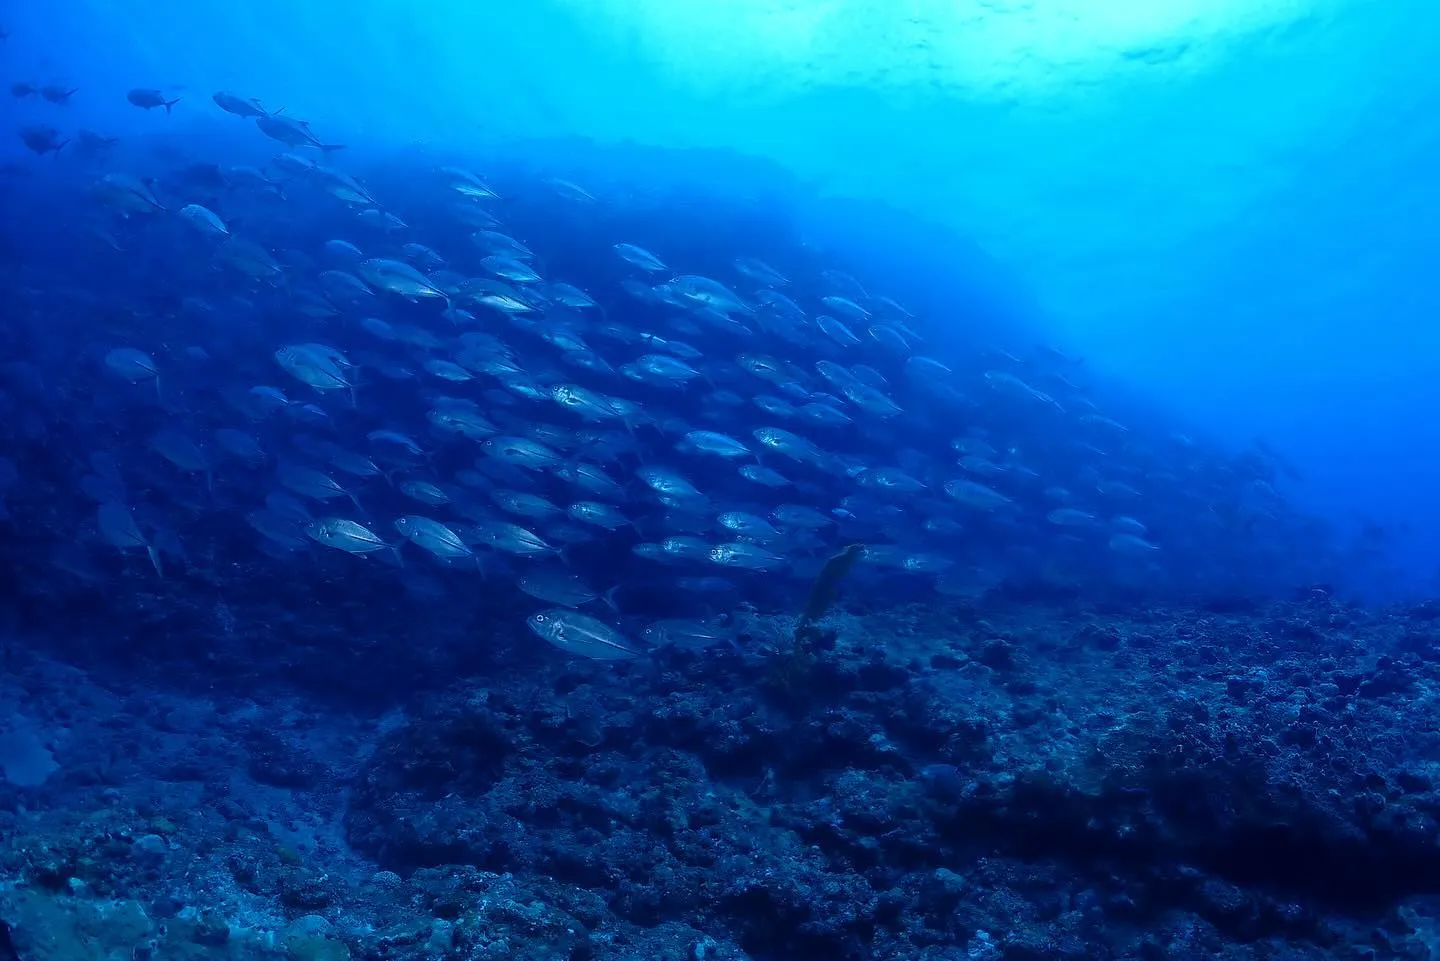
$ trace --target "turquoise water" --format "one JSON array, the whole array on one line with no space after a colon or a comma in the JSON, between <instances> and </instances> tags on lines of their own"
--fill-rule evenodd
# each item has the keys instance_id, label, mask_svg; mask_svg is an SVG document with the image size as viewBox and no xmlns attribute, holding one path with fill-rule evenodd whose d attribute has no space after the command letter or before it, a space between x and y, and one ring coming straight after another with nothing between
<instances>
[{"instance_id":1,"label":"turquoise water","mask_svg":"<svg viewBox=\"0 0 1440 961\"><path fill-rule=\"evenodd\" d=\"M1397 531L1409 576L1422 581L1434 569L1440 480L1440 338L1433 270L1440 210L1434 181L1437 11L1417 2L1127 2L995 3L733 2L541 2L527 3L324 3L168 4L68 2L10 10L4 54L11 74L78 87L72 121L126 136L157 132L209 108L211 90L232 89L315 121L356 155L525 149L529 141L566 137L735 153L772 162L799 182L819 224L838 216L828 198L864 198L953 230L978 250L974 262L1023 304L1046 337L1197 430L1240 445L1260 436L1306 478L1290 493L1344 525L1365 517ZM131 109L120 93L138 85L184 97L174 116ZM943 265L916 266L939 286ZM680 171L705 171L677 153ZM29 103L9 108L23 123Z\"/></svg>"}]
</instances>

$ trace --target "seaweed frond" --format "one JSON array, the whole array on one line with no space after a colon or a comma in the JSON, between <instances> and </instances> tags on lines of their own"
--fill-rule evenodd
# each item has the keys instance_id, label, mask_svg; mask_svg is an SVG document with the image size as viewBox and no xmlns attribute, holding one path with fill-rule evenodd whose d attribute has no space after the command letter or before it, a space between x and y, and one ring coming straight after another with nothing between
<instances>
[{"instance_id":1,"label":"seaweed frond","mask_svg":"<svg viewBox=\"0 0 1440 961\"><path fill-rule=\"evenodd\" d=\"M794 632L795 650L798 655L810 648L821 634L814 624L829 611L838 597L839 585L866 551L863 544L856 543L847 546L827 559L813 582L807 604L796 625Z\"/></svg>"}]
</instances>

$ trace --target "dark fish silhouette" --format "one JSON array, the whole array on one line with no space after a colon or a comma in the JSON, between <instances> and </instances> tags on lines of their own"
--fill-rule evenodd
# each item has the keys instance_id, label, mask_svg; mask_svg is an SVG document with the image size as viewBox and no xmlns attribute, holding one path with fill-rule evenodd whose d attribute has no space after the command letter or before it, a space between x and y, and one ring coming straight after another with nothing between
<instances>
[{"instance_id":1,"label":"dark fish silhouette","mask_svg":"<svg viewBox=\"0 0 1440 961\"><path fill-rule=\"evenodd\" d=\"M67 105L74 94L78 92L78 88L66 88L56 85L47 85L39 89L40 96L48 102L60 105Z\"/></svg>"},{"instance_id":2,"label":"dark fish silhouette","mask_svg":"<svg viewBox=\"0 0 1440 961\"><path fill-rule=\"evenodd\" d=\"M57 152L69 143L69 139L61 140L59 133L55 128L42 125L33 125L20 129L20 138L30 150L40 155Z\"/></svg>"},{"instance_id":3,"label":"dark fish silhouette","mask_svg":"<svg viewBox=\"0 0 1440 961\"><path fill-rule=\"evenodd\" d=\"M157 107L163 107L168 115L176 103L182 99L178 97L171 100L166 100L162 92L156 89L142 88L131 89L127 94L128 102L147 111Z\"/></svg>"}]
</instances>

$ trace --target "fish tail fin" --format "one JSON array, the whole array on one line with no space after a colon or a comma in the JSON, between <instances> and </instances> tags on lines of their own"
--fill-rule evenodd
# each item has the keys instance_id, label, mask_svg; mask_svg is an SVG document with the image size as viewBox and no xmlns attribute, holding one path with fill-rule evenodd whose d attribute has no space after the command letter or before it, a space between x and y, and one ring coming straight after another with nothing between
<instances>
[{"instance_id":1,"label":"fish tail fin","mask_svg":"<svg viewBox=\"0 0 1440 961\"><path fill-rule=\"evenodd\" d=\"M568 554L569 547L567 546L556 549L555 554L564 566L569 567L571 563Z\"/></svg>"},{"instance_id":2,"label":"fish tail fin","mask_svg":"<svg viewBox=\"0 0 1440 961\"><path fill-rule=\"evenodd\" d=\"M404 569L404 563L403 556L400 549L400 545L393 545L389 548L394 554L397 566Z\"/></svg>"},{"instance_id":3,"label":"fish tail fin","mask_svg":"<svg viewBox=\"0 0 1440 961\"><path fill-rule=\"evenodd\" d=\"M177 97L173 100L167 101L162 101L162 103L165 108L167 115L170 115L174 105L178 103L182 98Z\"/></svg>"},{"instance_id":4,"label":"fish tail fin","mask_svg":"<svg viewBox=\"0 0 1440 961\"><path fill-rule=\"evenodd\" d=\"M151 562L159 577L163 578L164 576L158 551L154 546L147 545L146 550Z\"/></svg>"},{"instance_id":5,"label":"fish tail fin","mask_svg":"<svg viewBox=\"0 0 1440 961\"><path fill-rule=\"evenodd\" d=\"M618 605L615 599L615 595L622 585L617 584L602 594L602 600L610 609L616 613L620 613Z\"/></svg>"},{"instance_id":6,"label":"fish tail fin","mask_svg":"<svg viewBox=\"0 0 1440 961\"><path fill-rule=\"evenodd\" d=\"M347 145L339 144L318 144L317 146L326 154L345 149Z\"/></svg>"},{"instance_id":7,"label":"fish tail fin","mask_svg":"<svg viewBox=\"0 0 1440 961\"><path fill-rule=\"evenodd\" d=\"M58 144L53 150L52 154L57 157L59 153L67 144L71 143L70 139L66 139Z\"/></svg>"}]
</instances>

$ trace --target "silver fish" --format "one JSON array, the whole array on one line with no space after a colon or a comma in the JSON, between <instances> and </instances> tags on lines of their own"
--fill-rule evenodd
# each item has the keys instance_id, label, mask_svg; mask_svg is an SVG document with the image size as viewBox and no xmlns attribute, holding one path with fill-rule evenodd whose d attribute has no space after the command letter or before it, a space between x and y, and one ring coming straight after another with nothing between
<instances>
[{"instance_id":1,"label":"silver fish","mask_svg":"<svg viewBox=\"0 0 1440 961\"><path fill-rule=\"evenodd\" d=\"M594 659L624 659L636 657L642 653L636 645L613 628L594 618L574 611L557 608L539 612L527 618L527 626L540 637L565 652Z\"/></svg>"}]
</instances>

